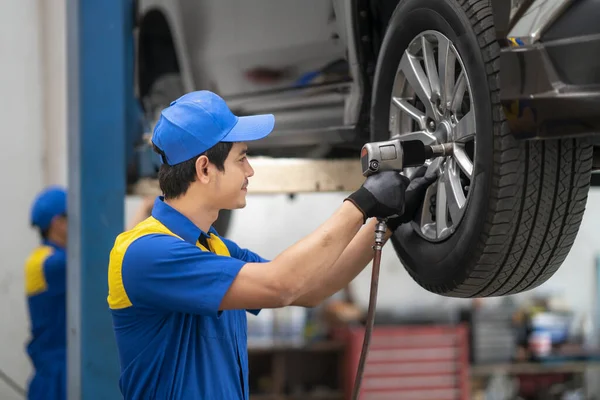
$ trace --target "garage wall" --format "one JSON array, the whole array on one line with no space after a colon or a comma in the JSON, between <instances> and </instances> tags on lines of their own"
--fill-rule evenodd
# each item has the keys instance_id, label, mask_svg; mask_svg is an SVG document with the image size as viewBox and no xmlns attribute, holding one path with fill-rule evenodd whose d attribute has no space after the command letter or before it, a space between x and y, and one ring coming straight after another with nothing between
<instances>
[{"instance_id":1,"label":"garage wall","mask_svg":"<svg viewBox=\"0 0 600 400\"><path fill-rule=\"evenodd\" d=\"M23 386L29 372L29 363L24 354L24 343L27 337L28 324L24 298L23 263L29 252L37 243L37 235L27 224L30 201L43 184L43 143L44 133L42 87L41 46L38 24L41 20L36 0L4 1L0 15L0 48L3 56L0 68L0 119L2 126L0 133L3 149L0 164L4 194L0 210L3 226L0 243L2 258L0 265L0 370ZM0 399L14 399L13 393L0 379Z\"/></svg>"}]
</instances>

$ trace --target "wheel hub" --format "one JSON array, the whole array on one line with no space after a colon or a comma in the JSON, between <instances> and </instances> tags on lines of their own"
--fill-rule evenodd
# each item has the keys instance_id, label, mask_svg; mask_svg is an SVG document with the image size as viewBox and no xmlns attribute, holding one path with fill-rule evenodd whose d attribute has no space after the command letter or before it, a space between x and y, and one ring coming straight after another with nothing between
<instances>
[{"instance_id":1,"label":"wheel hub","mask_svg":"<svg viewBox=\"0 0 600 400\"><path fill-rule=\"evenodd\" d=\"M413 222L413 227L418 234L430 241L439 241L447 239L456 229L463 217L468 204L471 182L474 173L476 120L470 83L463 62L452 42L444 35L435 31L426 31L415 37L404 53L397 72L392 93L390 113L390 131L393 137L400 137L406 140L420 140L427 144L453 143L453 154L428 164L429 168L439 168L440 178L428 189L422 208ZM411 171L406 171L409 176Z\"/></svg>"}]
</instances>

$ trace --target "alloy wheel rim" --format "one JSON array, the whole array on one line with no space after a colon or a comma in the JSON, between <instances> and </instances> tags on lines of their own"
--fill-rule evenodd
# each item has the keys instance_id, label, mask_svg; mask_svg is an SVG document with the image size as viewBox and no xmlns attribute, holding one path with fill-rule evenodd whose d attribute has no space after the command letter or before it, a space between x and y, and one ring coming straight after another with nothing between
<instances>
[{"instance_id":1,"label":"alloy wheel rim","mask_svg":"<svg viewBox=\"0 0 600 400\"><path fill-rule=\"evenodd\" d=\"M428 188L422 208L415 217L412 223L413 229L425 239L434 242L445 240L453 234L463 218L470 199L470 188L475 170L475 141L476 123L471 84L462 60L454 45L446 36L436 31L425 31L414 38L404 52L396 74L391 98L389 128L392 137L399 137L406 140L420 140L426 144L453 143L453 154L427 163L429 169L439 168L439 179ZM409 175L413 172L408 169L404 172Z\"/></svg>"}]
</instances>

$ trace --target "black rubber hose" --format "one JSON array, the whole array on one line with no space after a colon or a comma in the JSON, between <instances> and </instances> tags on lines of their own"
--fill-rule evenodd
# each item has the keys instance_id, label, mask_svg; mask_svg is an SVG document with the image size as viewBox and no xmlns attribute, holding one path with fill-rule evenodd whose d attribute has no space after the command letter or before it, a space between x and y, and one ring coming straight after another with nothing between
<instances>
[{"instance_id":1,"label":"black rubber hose","mask_svg":"<svg viewBox=\"0 0 600 400\"><path fill-rule=\"evenodd\" d=\"M362 349L353 388L352 400L357 400L359 397L366 359L369 349L371 336L374 323L379 279L381 256L385 233L387 228L384 220L379 220L376 226L375 235L374 256L373 261L370 294L368 310L367 315L365 332Z\"/></svg>"}]
</instances>

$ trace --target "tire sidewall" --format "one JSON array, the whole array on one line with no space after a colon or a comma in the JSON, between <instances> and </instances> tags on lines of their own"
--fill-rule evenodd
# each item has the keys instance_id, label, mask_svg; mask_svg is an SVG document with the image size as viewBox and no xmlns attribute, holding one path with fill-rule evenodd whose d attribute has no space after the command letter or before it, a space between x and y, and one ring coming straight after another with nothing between
<instances>
[{"instance_id":1,"label":"tire sidewall","mask_svg":"<svg viewBox=\"0 0 600 400\"><path fill-rule=\"evenodd\" d=\"M494 145L492 107L485 65L477 38L465 13L454 0L405 0L399 4L390 21L379 56L374 83L371 116L371 140L389 140L389 113L392 87L397 69L404 51L415 36L426 30L436 30L448 37L456 48L463 62L470 82L476 113L476 156L469 203L463 218L455 232L443 242L431 243L415 233L410 223L399 227L392 238L392 243L403 265L420 284L427 286L451 287L460 284L474 266L479 257L477 244L482 236L488 211L493 165L493 149Z\"/></svg>"}]
</instances>

